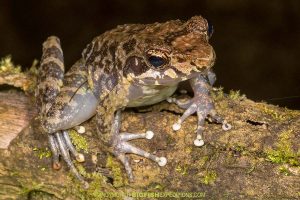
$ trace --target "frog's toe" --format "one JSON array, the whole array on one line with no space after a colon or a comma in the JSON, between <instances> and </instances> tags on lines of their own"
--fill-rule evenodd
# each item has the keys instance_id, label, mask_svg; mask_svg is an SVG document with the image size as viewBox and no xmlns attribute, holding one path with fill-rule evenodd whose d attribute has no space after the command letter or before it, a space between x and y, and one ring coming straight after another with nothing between
<instances>
[{"instance_id":1,"label":"frog's toe","mask_svg":"<svg viewBox=\"0 0 300 200\"><path fill-rule=\"evenodd\" d=\"M121 161L124 165L128 175L130 181L131 180L132 182L133 178L132 169L131 169L128 158L126 156L127 153L135 154L149 159L154 161L158 163L159 166L165 166L168 160L164 157L159 157L143 150L130 144L128 141L135 139L143 138L146 139L152 139L152 138L154 134L152 131L148 131L145 133L138 134L128 133L122 133L113 138L114 149L114 153Z\"/></svg>"},{"instance_id":2,"label":"frog's toe","mask_svg":"<svg viewBox=\"0 0 300 200\"><path fill-rule=\"evenodd\" d=\"M154 133L152 131L148 131L145 133L138 134L128 133L121 133L117 138L115 142L115 148L117 152L128 153L139 155L146 158L150 159L156 162L161 166L164 166L166 163L166 158L162 157L159 157L152 154L141 149L130 144L128 141L135 139L143 138L146 139L150 139L153 137Z\"/></svg>"},{"instance_id":3,"label":"frog's toe","mask_svg":"<svg viewBox=\"0 0 300 200\"><path fill-rule=\"evenodd\" d=\"M132 182L134 181L134 178L131 166L130 167L129 158L124 154L126 153L115 152L116 157L121 161L125 168L126 172L128 176L129 181Z\"/></svg>"},{"instance_id":4,"label":"frog's toe","mask_svg":"<svg viewBox=\"0 0 300 200\"><path fill-rule=\"evenodd\" d=\"M193 102L192 103L191 99L185 100L187 99L183 100L172 97L169 97L165 100L167 100L167 102L171 103L175 103L177 105L181 108L184 109L188 109L186 108L190 107Z\"/></svg>"},{"instance_id":5,"label":"frog's toe","mask_svg":"<svg viewBox=\"0 0 300 200\"><path fill-rule=\"evenodd\" d=\"M77 152L70 139L69 135L67 131L63 131L63 135L65 142L66 145L68 150L69 150L79 163L80 162L84 162L85 160L84 155L80 153Z\"/></svg>"},{"instance_id":6,"label":"frog's toe","mask_svg":"<svg viewBox=\"0 0 300 200\"><path fill-rule=\"evenodd\" d=\"M75 176L79 180L83 183L84 187L88 187L88 184L84 179L79 173L73 163L70 156L69 152L70 152L75 156L77 160L81 161L85 161L83 155L77 152L71 142L69 137L68 132L64 131L62 132L57 132L52 135L49 135L49 140L50 148L52 152L53 156L53 168L55 169L59 169L61 168L61 164L59 162L59 155L61 155L63 159L66 163L70 169L71 171Z\"/></svg>"},{"instance_id":7,"label":"frog's toe","mask_svg":"<svg viewBox=\"0 0 300 200\"><path fill-rule=\"evenodd\" d=\"M58 170L61 168L61 165L59 161L59 153L60 155L59 148L57 142L55 138L51 133L49 136L48 134L48 138L50 146L50 147L52 154L52 165L53 169Z\"/></svg>"},{"instance_id":8,"label":"frog's toe","mask_svg":"<svg viewBox=\"0 0 300 200\"><path fill-rule=\"evenodd\" d=\"M230 124L224 119L220 116L218 115L215 109L211 109L210 113L209 114L211 120L217 123L222 124L222 129L225 131L227 131L231 129L232 128L231 124Z\"/></svg>"},{"instance_id":9,"label":"frog's toe","mask_svg":"<svg viewBox=\"0 0 300 200\"><path fill-rule=\"evenodd\" d=\"M197 97L192 98L194 99L189 100L184 104L173 98L169 98L168 101L170 102L174 102L182 108L187 107L187 108L183 114L178 120L176 123L174 123L172 127L174 131L177 131L181 129L181 125L187 118L188 117L195 113L197 113L198 118L196 135L197 134L196 138L194 141L194 145L197 146L203 146L204 142L202 138L202 134L204 130L204 123L206 118L209 118L211 121L222 124L222 129L226 131L230 129L231 129L231 125L225 120L217 114L217 113L212 102L208 99Z\"/></svg>"},{"instance_id":10,"label":"frog's toe","mask_svg":"<svg viewBox=\"0 0 300 200\"><path fill-rule=\"evenodd\" d=\"M231 129L232 128L231 124L227 123L225 119L222 125L222 129L226 131Z\"/></svg>"},{"instance_id":11,"label":"frog's toe","mask_svg":"<svg viewBox=\"0 0 300 200\"><path fill-rule=\"evenodd\" d=\"M179 119L173 126L174 127L172 127L174 131L176 131L180 129L181 127L181 125L186 119L188 117L195 113L197 110L197 105L193 103L194 104L192 104L187 108L183 114Z\"/></svg>"}]
</instances>

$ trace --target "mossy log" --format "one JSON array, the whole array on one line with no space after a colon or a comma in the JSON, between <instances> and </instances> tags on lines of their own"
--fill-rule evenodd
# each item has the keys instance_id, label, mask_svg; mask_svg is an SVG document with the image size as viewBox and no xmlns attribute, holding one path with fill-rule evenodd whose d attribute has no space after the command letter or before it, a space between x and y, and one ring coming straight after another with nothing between
<instances>
[{"instance_id":1,"label":"mossy log","mask_svg":"<svg viewBox=\"0 0 300 200\"><path fill-rule=\"evenodd\" d=\"M149 151L166 157L169 161L165 167L160 167L155 163L141 157L130 155L135 177L135 183L128 183L123 167L115 158L106 151L95 130L95 123L93 118L84 124L87 131L82 135L75 132L73 138L78 148L85 149L78 144L85 144L86 149L81 151L85 154L86 161L82 164L76 163L77 167L90 183L89 189L85 190L77 180L71 176L65 164L60 171L56 171L51 168L51 154L47 148L47 136L42 134L35 127L39 125L34 118L36 112L34 108L32 99L21 92L0 92L0 142L1 146L0 155L0 199L107 199L115 195L119 199L123 199L127 195L144 197L148 195L148 199L156 199L155 195L165 196L167 200L172 196L181 195L183 200L189 197L196 199L296 199L300 197L300 152L299 148L300 140L300 112L262 103L256 103L234 92L225 96L220 89L214 92L217 111L233 125L232 129L228 131L223 131L220 124L206 123L204 137L206 144L200 148L193 145L197 116L189 117L178 132L174 132L171 127L183 111L176 106L165 102L145 108L126 110L122 117L122 130L130 132L143 132L150 129L156 134L151 141L139 140L132 143Z\"/></svg>"},{"instance_id":2,"label":"mossy log","mask_svg":"<svg viewBox=\"0 0 300 200\"><path fill-rule=\"evenodd\" d=\"M164 167L159 167L156 163L135 155L130 155L131 163L135 177L135 183L128 183L127 177L123 167L109 152L107 147L103 144L96 133L95 122L93 118L83 124L86 129L85 134L79 134L74 130L70 130L71 139L76 146L85 156L85 162L81 163L74 162L80 172L90 184L89 189L84 189L81 184L69 173L66 165L62 162L63 168L57 171L51 168L51 154L47 146L47 136L39 132L39 123L35 118L36 114L32 92L35 86L36 61L30 70L24 73L12 63L9 56L0 61L0 84L12 85L26 91L26 95L20 91L9 92L5 90L0 91L0 199L104 199L131 199L130 197L142 199L170 199L174 197L185 199L300 199L300 111L294 111L263 103L257 103L250 100L236 92L225 95L221 89L214 89L213 96L217 110L232 125L232 129L228 131L222 130L220 124L206 122L204 134L205 146L196 148L194 144L197 116L190 117L182 124L182 128L176 132L172 131L172 126L184 111L175 105L163 102L153 106L126 110L123 114L121 131L133 132L144 132L151 129L155 134L152 140L136 140L131 143L148 151L167 158L169 163ZM182 98L188 98L188 95L181 95Z\"/></svg>"}]
</instances>

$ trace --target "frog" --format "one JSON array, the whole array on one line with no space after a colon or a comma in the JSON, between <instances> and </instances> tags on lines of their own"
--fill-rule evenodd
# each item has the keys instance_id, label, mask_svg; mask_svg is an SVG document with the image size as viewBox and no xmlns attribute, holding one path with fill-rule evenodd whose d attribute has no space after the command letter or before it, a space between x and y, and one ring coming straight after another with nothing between
<instances>
[{"instance_id":1,"label":"frog","mask_svg":"<svg viewBox=\"0 0 300 200\"><path fill-rule=\"evenodd\" d=\"M224 118L217 114L211 94L216 77L212 70L216 57L215 51L209 42L213 32L212 26L203 16L194 16L187 20L171 20L163 23L141 24L129 24L121 25L96 37L86 46L77 62L65 73L64 58L59 38L55 36L49 36L43 44L43 52L39 71L38 84L36 91L36 100L39 111L41 132L47 135L52 155L53 169L61 169L60 157L63 159L74 176L87 186L88 184L75 167L71 157L75 157L78 162L84 162L84 155L76 151L68 132L94 116L96 120L96 131L101 141L112 149L112 153L123 165L130 181L134 181L133 171L130 164L129 154L135 154L152 160L162 167L167 164L167 158L163 156L157 156L131 144L130 140L143 139L152 139L154 134L151 130L141 133L120 132L121 122L121 114L125 108L153 105L165 100L176 104L185 111L172 127L174 132L181 129L181 124L190 116L196 113L197 117L197 126L194 144L199 147L204 145L203 136L205 122L207 118L222 125L223 130L228 130L232 127ZM172 96L182 81L189 82L194 93L193 97L185 101L179 100Z\"/></svg>"}]
</instances>

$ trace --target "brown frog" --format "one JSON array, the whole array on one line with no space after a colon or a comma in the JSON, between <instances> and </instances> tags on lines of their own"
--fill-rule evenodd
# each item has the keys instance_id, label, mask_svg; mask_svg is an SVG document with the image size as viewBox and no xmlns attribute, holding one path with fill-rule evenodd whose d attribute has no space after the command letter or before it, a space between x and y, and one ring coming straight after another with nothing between
<instances>
[{"instance_id":1,"label":"brown frog","mask_svg":"<svg viewBox=\"0 0 300 200\"><path fill-rule=\"evenodd\" d=\"M145 24L131 24L119 26L112 30L108 31L93 39L83 52L81 57L65 75L64 68L63 54L59 39L53 36L44 41L39 80L39 85L36 93L37 101L40 111L41 122L43 131L48 134L50 147L53 155L53 168L60 168L59 155L64 159L72 172L78 179L87 184L72 163L70 153L74 155L79 162L84 160L83 155L77 152L73 146L68 134L68 130L80 124L95 115L97 119L97 131L103 141L112 147L113 153L124 165L129 178L133 181L133 175L127 155L128 153L135 154L148 158L156 162L161 166L165 166L168 160L164 157L158 157L130 144L130 140L141 138L151 139L154 133L150 130L143 134L125 133L120 133L121 111L126 107L135 107L155 104L164 100L175 103L182 108L186 110L180 119L173 126L174 131L179 130L184 120L193 113L197 113L198 123L194 145L199 146L203 145L202 135L205 118L209 116L213 121L223 124L223 129L227 130L231 128L230 124L217 115L210 93L215 76L211 69L215 61L215 53L209 42L212 32L212 27L202 16L195 16L186 21L175 20L163 23ZM187 101L182 102L170 97L175 91L179 83L185 80L189 81L194 92L194 97Z\"/></svg>"}]
</instances>

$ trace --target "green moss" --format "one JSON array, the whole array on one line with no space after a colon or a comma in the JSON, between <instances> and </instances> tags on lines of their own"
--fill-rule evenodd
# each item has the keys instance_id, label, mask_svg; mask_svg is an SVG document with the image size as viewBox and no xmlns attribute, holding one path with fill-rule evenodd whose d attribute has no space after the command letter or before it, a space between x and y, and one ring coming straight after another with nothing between
<instances>
[{"instance_id":1,"label":"green moss","mask_svg":"<svg viewBox=\"0 0 300 200\"><path fill-rule=\"evenodd\" d=\"M39 184L33 181L29 184L26 184L26 187L25 185L21 183L21 188L22 188L20 192L18 193L23 196L27 196L29 193L33 191L37 191L41 190L42 186L43 188L43 183L39 183ZM29 186L31 187L28 187Z\"/></svg>"},{"instance_id":2,"label":"green moss","mask_svg":"<svg viewBox=\"0 0 300 200\"><path fill-rule=\"evenodd\" d=\"M252 165L249 169L247 169L246 173L249 174L251 174L256 168L256 164Z\"/></svg>"},{"instance_id":3,"label":"green moss","mask_svg":"<svg viewBox=\"0 0 300 200\"><path fill-rule=\"evenodd\" d=\"M70 139L71 137L72 142L74 145L77 151L83 150L86 153L88 153L88 144L85 138L74 130L70 130L72 131L69 131Z\"/></svg>"},{"instance_id":4,"label":"green moss","mask_svg":"<svg viewBox=\"0 0 300 200\"><path fill-rule=\"evenodd\" d=\"M20 73L21 71L21 66L17 65L14 65L11 59L11 56L9 55L5 57L0 60L0 73Z\"/></svg>"},{"instance_id":5,"label":"green moss","mask_svg":"<svg viewBox=\"0 0 300 200\"><path fill-rule=\"evenodd\" d=\"M291 173L288 168L284 166L280 166L279 169L279 171L280 173L285 175L286 176L292 175L291 174Z\"/></svg>"},{"instance_id":6,"label":"green moss","mask_svg":"<svg viewBox=\"0 0 300 200\"><path fill-rule=\"evenodd\" d=\"M201 167L199 168L206 166L204 165L208 162L206 161L209 161L209 156L204 156L200 158L197 162L197 166Z\"/></svg>"},{"instance_id":7,"label":"green moss","mask_svg":"<svg viewBox=\"0 0 300 200\"><path fill-rule=\"evenodd\" d=\"M204 176L201 181L203 184L209 185L214 183L217 177L217 173L214 171L206 171Z\"/></svg>"},{"instance_id":8,"label":"green moss","mask_svg":"<svg viewBox=\"0 0 300 200\"><path fill-rule=\"evenodd\" d=\"M187 175L188 166L186 165L178 165L175 169L176 171L182 175Z\"/></svg>"},{"instance_id":9,"label":"green moss","mask_svg":"<svg viewBox=\"0 0 300 200\"><path fill-rule=\"evenodd\" d=\"M28 73L29 71L29 73L37 76L38 74L38 65L39 61L36 59L34 59L30 68L29 69Z\"/></svg>"},{"instance_id":10,"label":"green moss","mask_svg":"<svg viewBox=\"0 0 300 200\"><path fill-rule=\"evenodd\" d=\"M213 90L211 94L213 99L216 101L218 101L224 98L224 95L223 88L221 87L217 88L215 89L217 90Z\"/></svg>"},{"instance_id":11,"label":"green moss","mask_svg":"<svg viewBox=\"0 0 300 200\"><path fill-rule=\"evenodd\" d=\"M13 85L15 87L19 87L24 91L31 93L35 92L36 86L36 79L38 72L37 67L38 61L34 60L32 65L30 69L26 72L22 72L21 67L20 65L15 65L12 61L11 57L10 55L5 57L0 60L0 75L4 77L10 77L4 82L9 85Z\"/></svg>"},{"instance_id":12,"label":"green moss","mask_svg":"<svg viewBox=\"0 0 300 200\"><path fill-rule=\"evenodd\" d=\"M71 180L72 184L67 189L66 193L74 195L77 199L85 200L94 199L104 200L105 199L123 199L124 195L124 194L119 191L116 190L111 184L107 183L107 178L101 174L96 172L88 173L85 169L81 164L76 163L76 167L79 173L86 179L91 180L89 183L89 187L88 189L84 189L82 183L77 180L76 178L71 175ZM117 194L117 197L113 196L113 194ZM111 196L107 194L112 194Z\"/></svg>"},{"instance_id":13,"label":"green moss","mask_svg":"<svg viewBox=\"0 0 300 200\"><path fill-rule=\"evenodd\" d=\"M165 191L163 190L167 187L166 186L161 184L162 183L155 182L151 182L147 187L147 191L151 192L156 191Z\"/></svg>"},{"instance_id":14,"label":"green moss","mask_svg":"<svg viewBox=\"0 0 300 200\"><path fill-rule=\"evenodd\" d=\"M32 149L34 150L32 151L36 152L36 156L37 155L39 159L47 158L51 157L52 153L51 152L48 148L40 148L40 149L36 147Z\"/></svg>"},{"instance_id":15,"label":"green moss","mask_svg":"<svg viewBox=\"0 0 300 200\"><path fill-rule=\"evenodd\" d=\"M248 150L246 150L248 149L244 146L240 144L235 143L232 147L232 151L233 150L240 153L242 155L243 155L247 156L253 154Z\"/></svg>"},{"instance_id":16,"label":"green moss","mask_svg":"<svg viewBox=\"0 0 300 200\"><path fill-rule=\"evenodd\" d=\"M264 106L263 111L265 114L269 115L274 119L278 121L282 121L286 119L285 118L282 114L280 114L274 110L270 108L269 108L266 106Z\"/></svg>"},{"instance_id":17,"label":"green moss","mask_svg":"<svg viewBox=\"0 0 300 200\"><path fill-rule=\"evenodd\" d=\"M284 164L288 164L294 166L298 166L300 165L299 160L299 153L294 152L292 148L291 139L292 141L291 137L293 134L293 130L286 130L288 131L283 131L279 136L279 137L278 141L276 145L276 149L270 149L266 151L267 159L269 161L273 163Z\"/></svg>"},{"instance_id":18,"label":"green moss","mask_svg":"<svg viewBox=\"0 0 300 200\"><path fill-rule=\"evenodd\" d=\"M107 160L106 165L107 168L111 169L113 177L113 183L114 187L119 187L123 186L127 183L123 176L123 174L121 170L120 163L114 160L115 159L111 156L108 156Z\"/></svg>"},{"instance_id":19,"label":"green moss","mask_svg":"<svg viewBox=\"0 0 300 200\"><path fill-rule=\"evenodd\" d=\"M246 96L244 95L245 94L241 95L239 90L235 91L234 90L230 90L229 94L229 98L233 100L240 100L246 98Z\"/></svg>"}]
</instances>

